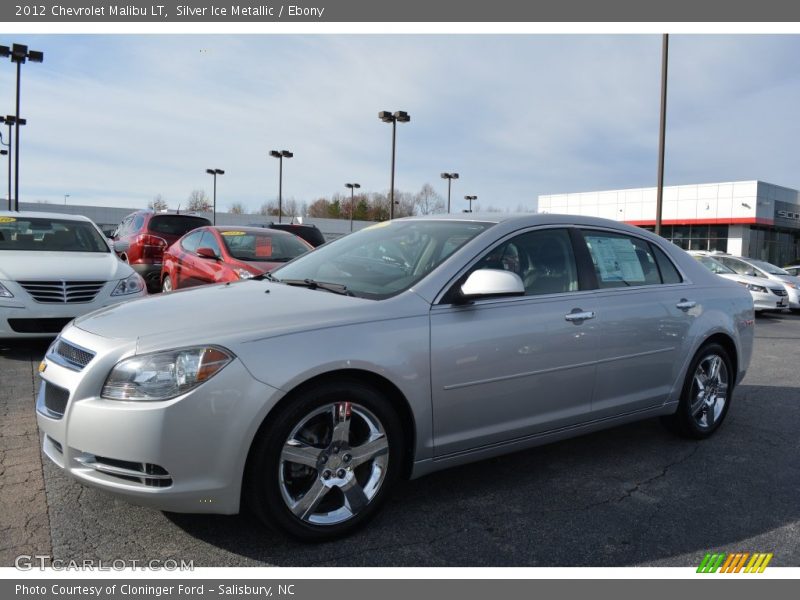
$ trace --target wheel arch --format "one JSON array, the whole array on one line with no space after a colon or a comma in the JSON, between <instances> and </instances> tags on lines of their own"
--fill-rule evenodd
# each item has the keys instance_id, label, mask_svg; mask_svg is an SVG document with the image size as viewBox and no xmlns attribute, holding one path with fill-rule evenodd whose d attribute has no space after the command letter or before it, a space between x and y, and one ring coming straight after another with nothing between
<instances>
[{"instance_id":1,"label":"wheel arch","mask_svg":"<svg viewBox=\"0 0 800 600\"><path fill-rule=\"evenodd\" d=\"M692 358L704 347L713 343L717 343L725 349L732 363L732 386L735 386L738 374L739 358L738 353L738 349L734 340L731 336L726 333L720 332L716 332L706 338L700 343L692 356Z\"/></svg>"},{"instance_id":2,"label":"wheel arch","mask_svg":"<svg viewBox=\"0 0 800 600\"><path fill-rule=\"evenodd\" d=\"M374 372L361 369L340 369L319 374L300 383L285 394L267 414L262 421L250 442L243 472L242 483L243 492L248 483L248 475L253 456L253 450L259 438L284 408L307 389L325 383L345 381L356 381L371 386L387 397L391 404L396 410L402 426L404 450L401 468L401 476L408 479L411 474L414 462L416 438L416 425L410 405L405 396L396 385L386 378Z\"/></svg>"}]
</instances>

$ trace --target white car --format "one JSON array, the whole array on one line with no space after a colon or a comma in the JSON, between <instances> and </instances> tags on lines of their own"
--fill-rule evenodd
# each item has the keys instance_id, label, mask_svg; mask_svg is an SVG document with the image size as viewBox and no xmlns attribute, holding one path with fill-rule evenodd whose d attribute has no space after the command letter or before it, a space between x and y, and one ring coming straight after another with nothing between
<instances>
[{"instance_id":1,"label":"white car","mask_svg":"<svg viewBox=\"0 0 800 600\"><path fill-rule=\"evenodd\" d=\"M704 266L721 277L734 281L745 286L753 297L754 307L756 312L768 310L775 311L789 308L788 291L783 283L740 274L723 264L712 255L707 252L699 251L690 251L689 253Z\"/></svg>"},{"instance_id":2,"label":"white car","mask_svg":"<svg viewBox=\"0 0 800 600\"><path fill-rule=\"evenodd\" d=\"M101 232L93 222L82 216L33 212L0 212L0 338L54 337L70 320L99 308L146 295L144 281L130 266L119 260Z\"/></svg>"},{"instance_id":3,"label":"white car","mask_svg":"<svg viewBox=\"0 0 800 600\"><path fill-rule=\"evenodd\" d=\"M765 285L782 284L788 293L788 300L789 308L795 312L800 311L800 278L793 276L788 272L768 262L750 258L733 256L726 254L715 255L716 259L739 274L758 278Z\"/></svg>"}]
</instances>

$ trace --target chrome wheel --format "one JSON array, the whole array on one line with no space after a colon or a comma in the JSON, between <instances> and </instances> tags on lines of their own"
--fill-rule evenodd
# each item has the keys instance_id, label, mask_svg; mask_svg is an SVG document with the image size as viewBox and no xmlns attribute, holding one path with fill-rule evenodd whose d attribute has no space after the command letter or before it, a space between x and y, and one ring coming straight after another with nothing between
<instances>
[{"instance_id":1,"label":"chrome wheel","mask_svg":"<svg viewBox=\"0 0 800 600\"><path fill-rule=\"evenodd\" d=\"M389 455L389 445L386 431L378 418L364 406L349 402L337 402L325 405L307 414L291 432L282 447L279 463L279 486L282 499L294 516L302 521L318 525L336 525L352 518L364 510L377 495L386 477Z\"/></svg>"},{"instance_id":2,"label":"chrome wheel","mask_svg":"<svg viewBox=\"0 0 800 600\"><path fill-rule=\"evenodd\" d=\"M728 398L729 380L728 368L724 359L716 354L708 354L698 364L693 377L691 395L690 414L697 426L703 429L711 429L723 413Z\"/></svg>"},{"instance_id":3,"label":"chrome wheel","mask_svg":"<svg viewBox=\"0 0 800 600\"><path fill-rule=\"evenodd\" d=\"M165 293L169 293L174 290L173 289L171 279L169 276L165 277L162 283L162 292Z\"/></svg>"}]
</instances>

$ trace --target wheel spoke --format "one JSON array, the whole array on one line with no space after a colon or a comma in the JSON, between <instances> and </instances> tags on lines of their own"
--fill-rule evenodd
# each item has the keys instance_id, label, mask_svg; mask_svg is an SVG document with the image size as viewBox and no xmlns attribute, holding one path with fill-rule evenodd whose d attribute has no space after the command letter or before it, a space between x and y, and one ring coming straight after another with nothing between
<instances>
[{"instance_id":1,"label":"wheel spoke","mask_svg":"<svg viewBox=\"0 0 800 600\"><path fill-rule=\"evenodd\" d=\"M701 393L705 391L706 383L708 382L708 378L702 368L703 367L698 367L695 374L694 379L696 385L698 389Z\"/></svg>"},{"instance_id":2,"label":"wheel spoke","mask_svg":"<svg viewBox=\"0 0 800 600\"><path fill-rule=\"evenodd\" d=\"M385 434L380 434L379 436L364 444L351 448L350 453L352 457L352 466L357 466L377 457L388 453L388 444Z\"/></svg>"},{"instance_id":3,"label":"wheel spoke","mask_svg":"<svg viewBox=\"0 0 800 600\"><path fill-rule=\"evenodd\" d=\"M704 396L700 395L696 401L691 405L690 410L692 415L695 419L699 421L702 411L705 406Z\"/></svg>"},{"instance_id":4,"label":"wheel spoke","mask_svg":"<svg viewBox=\"0 0 800 600\"><path fill-rule=\"evenodd\" d=\"M711 398L713 398L707 406L705 412L705 426L710 428L713 425L715 417L715 408L717 400L716 395Z\"/></svg>"},{"instance_id":5,"label":"wheel spoke","mask_svg":"<svg viewBox=\"0 0 800 600\"><path fill-rule=\"evenodd\" d=\"M721 362L720 356L713 356L711 360L710 368L708 376L708 380L714 382L719 378L719 373Z\"/></svg>"},{"instance_id":6,"label":"wheel spoke","mask_svg":"<svg viewBox=\"0 0 800 600\"><path fill-rule=\"evenodd\" d=\"M340 488L344 495L346 504L353 515L358 514L369 502L363 490L359 485L355 477L353 475L347 483Z\"/></svg>"},{"instance_id":7,"label":"wheel spoke","mask_svg":"<svg viewBox=\"0 0 800 600\"><path fill-rule=\"evenodd\" d=\"M351 402L340 402L333 405L333 422L334 426L332 436L332 442L345 443L349 443L350 424L352 411Z\"/></svg>"},{"instance_id":8,"label":"wheel spoke","mask_svg":"<svg viewBox=\"0 0 800 600\"><path fill-rule=\"evenodd\" d=\"M291 439L285 444L281 453L281 460L315 468L317 467L317 463L321 450L312 446L309 446L295 439Z\"/></svg>"},{"instance_id":9,"label":"wheel spoke","mask_svg":"<svg viewBox=\"0 0 800 600\"><path fill-rule=\"evenodd\" d=\"M329 490L320 479L316 479L314 483L301 499L291 506L292 512L298 517L305 520L311 515Z\"/></svg>"}]
</instances>

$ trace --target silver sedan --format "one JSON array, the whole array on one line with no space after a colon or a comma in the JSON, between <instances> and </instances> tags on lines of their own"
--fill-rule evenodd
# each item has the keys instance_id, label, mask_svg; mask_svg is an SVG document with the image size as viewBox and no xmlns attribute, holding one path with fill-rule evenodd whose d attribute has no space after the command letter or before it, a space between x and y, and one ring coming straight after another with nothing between
<instances>
[{"instance_id":1,"label":"silver sedan","mask_svg":"<svg viewBox=\"0 0 800 600\"><path fill-rule=\"evenodd\" d=\"M46 455L72 478L132 502L170 511L233 514L246 504L266 523L304 540L321 540L347 534L374 515L400 477L418 477L434 471L657 415L676 433L698 439L708 437L721 425L750 362L754 317L752 298L744 287L714 275L677 247L643 230L611 221L571 216L480 217L472 214L396 220L376 225L330 243L260 278L139 300L92 313L71 323L51 346L40 368L43 381L36 406Z\"/></svg>"}]
</instances>

